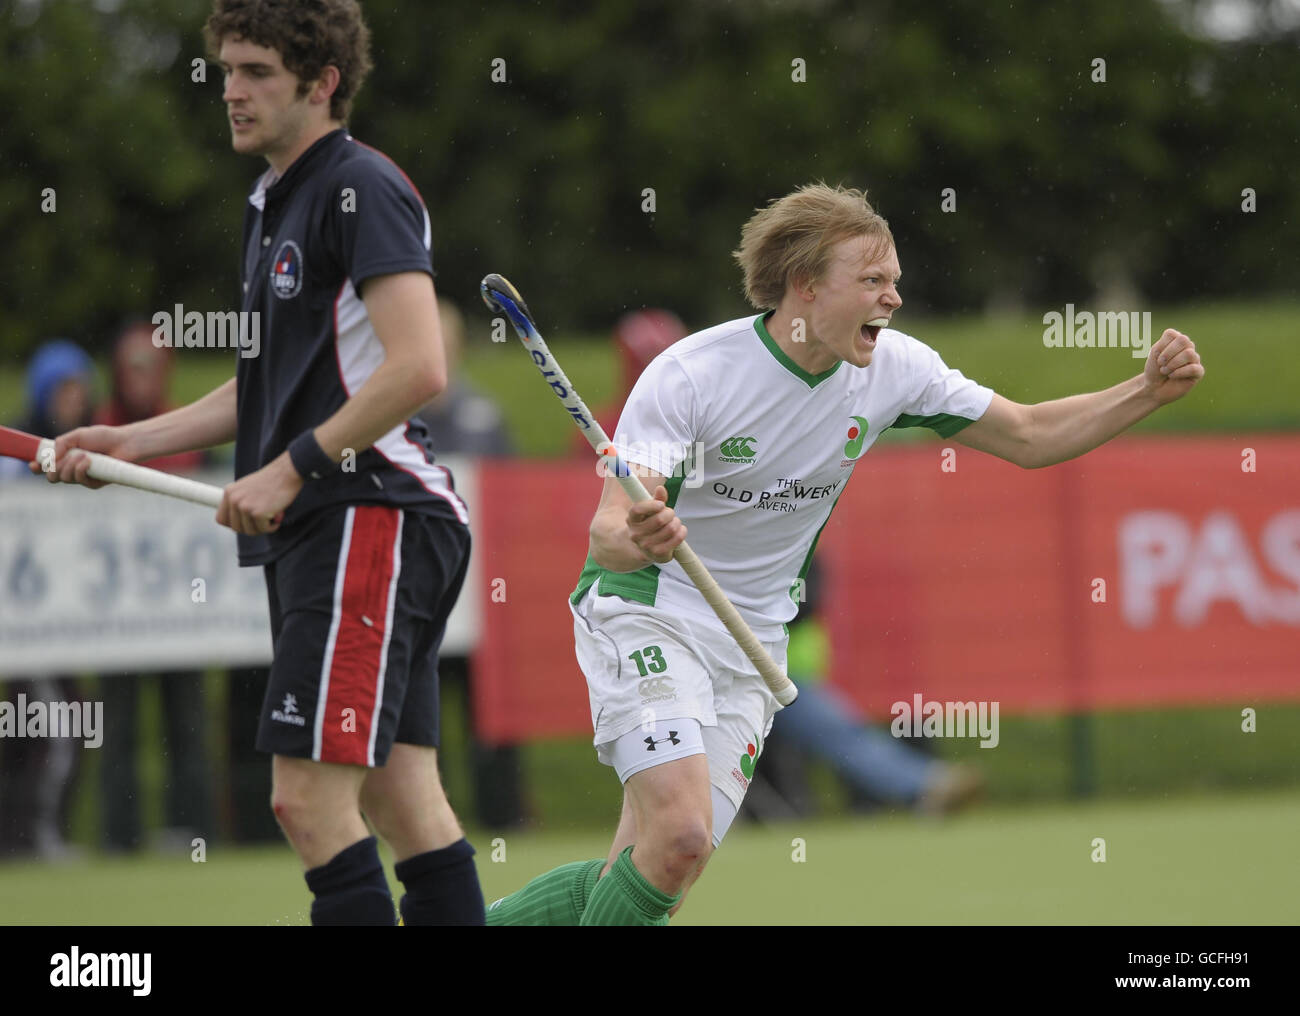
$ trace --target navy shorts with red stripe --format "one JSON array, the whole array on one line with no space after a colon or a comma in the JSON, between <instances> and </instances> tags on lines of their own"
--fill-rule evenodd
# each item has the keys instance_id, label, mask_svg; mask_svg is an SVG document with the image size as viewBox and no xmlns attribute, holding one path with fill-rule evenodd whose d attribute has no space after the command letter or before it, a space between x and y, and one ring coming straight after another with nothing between
<instances>
[{"instance_id":1,"label":"navy shorts with red stripe","mask_svg":"<svg viewBox=\"0 0 1300 1016\"><path fill-rule=\"evenodd\" d=\"M353 505L325 511L310 523L311 530L265 569L271 617L274 654L257 734L258 750L330 763L384 766L394 742L435 747L439 744L438 653L447 622L468 570L470 538L467 526L454 519L383 505Z\"/></svg>"}]
</instances>

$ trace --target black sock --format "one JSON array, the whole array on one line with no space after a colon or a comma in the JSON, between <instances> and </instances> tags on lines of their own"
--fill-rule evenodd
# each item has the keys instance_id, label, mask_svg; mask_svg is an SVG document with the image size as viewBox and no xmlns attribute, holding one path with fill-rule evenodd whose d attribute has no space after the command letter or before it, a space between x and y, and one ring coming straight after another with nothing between
<instances>
[{"instance_id":1,"label":"black sock","mask_svg":"<svg viewBox=\"0 0 1300 1016\"><path fill-rule=\"evenodd\" d=\"M392 898L377 848L377 839L371 836L347 847L324 865L307 871L304 878L315 897L311 909L312 924L316 926L361 925L394 926L396 922Z\"/></svg>"},{"instance_id":2,"label":"black sock","mask_svg":"<svg viewBox=\"0 0 1300 1016\"><path fill-rule=\"evenodd\" d=\"M449 846L414 856L395 865L395 872L407 890L400 902L400 908L405 926L485 925L485 905L473 858L475 852L467 840L463 838Z\"/></svg>"}]
</instances>

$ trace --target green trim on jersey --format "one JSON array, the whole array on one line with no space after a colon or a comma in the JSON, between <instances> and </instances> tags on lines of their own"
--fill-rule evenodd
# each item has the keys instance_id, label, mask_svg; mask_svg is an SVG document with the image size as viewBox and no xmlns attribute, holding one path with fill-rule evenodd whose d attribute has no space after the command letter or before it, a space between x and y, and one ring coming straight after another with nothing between
<instances>
[{"instance_id":1,"label":"green trim on jersey","mask_svg":"<svg viewBox=\"0 0 1300 1016\"><path fill-rule=\"evenodd\" d=\"M790 598L797 604L801 602L795 595L799 588L799 582L805 581L817 545L821 535L829 521L839 500L847 486L847 481L837 495L825 519L816 534L804 559L796 580L792 585L789 591ZM785 633L789 634L788 626Z\"/></svg>"},{"instance_id":2,"label":"green trim on jersey","mask_svg":"<svg viewBox=\"0 0 1300 1016\"><path fill-rule=\"evenodd\" d=\"M576 605L591 586L596 583L598 595L616 595L626 600L644 603L651 606L655 604L660 568L652 564L637 571L622 573L613 572L601 566L589 555L585 562L577 586L570 597L570 602Z\"/></svg>"},{"instance_id":3,"label":"green trim on jersey","mask_svg":"<svg viewBox=\"0 0 1300 1016\"><path fill-rule=\"evenodd\" d=\"M655 606L660 570L659 566L652 564L633 572L615 572L605 568L588 555L574 591L569 599L575 606L593 584L597 584L597 595L615 595L626 600L638 602L651 606ZM675 508L685 476L666 477L664 483L668 494L667 506Z\"/></svg>"},{"instance_id":4,"label":"green trim on jersey","mask_svg":"<svg viewBox=\"0 0 1300 1016\"><path fill-rule=\"evenodd\" d=\"M950 437L976 421L960 416L940 413L928 416L903 414L890 426L894 428L927 427L943 437Z\"/></svg>"},{"instance_id":5,"label":"green trim on jersey","mask_svg":"<svg viewBox=\"0 0 1300 1016\"><path fill-rule=\"evenodd\" d=\"M820 374L814 375L806 371L797 364L779 347L766 328L765 321L766 317L773 312L767 312L754 320L754 328L765 346L777 361L788 371L812 388L834 375L844 361L839 361L832 367Z\"/></svg>"}]
</instances>

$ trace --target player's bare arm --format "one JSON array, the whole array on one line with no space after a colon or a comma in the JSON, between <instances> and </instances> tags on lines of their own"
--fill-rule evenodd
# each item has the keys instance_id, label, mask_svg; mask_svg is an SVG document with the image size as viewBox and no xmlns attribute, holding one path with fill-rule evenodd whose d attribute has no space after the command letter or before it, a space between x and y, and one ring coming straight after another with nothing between
<instances>
[{"instance_id":1,"label":"player's bare arm","mask_svg":"<svg viewBox=\"0 0 1300 1016\"><path fill-rule=\"evenodd\" d=\"M1153 346L1141 374L1108 389L1031 405L1021 405L996 395L985 414L954 438L959 443L991 454L1025 468L1038 468L1063 462L1083 454L1113 438L1157 409L1186 395L1206 373L1190 337L1168 328Z\"/></svg>"},{"instance_id":2,"label":"player's bare arm","mask_svg":"<svg viewBox=\"0 0 1300 1016\"><path fill-rule=\"evenodd\" d=\"M87 476L90 458L75 453L76 449L103 453L126 461L137 462L220 445L234 440L236 429L236 380L232 378L195 402L149 419L118 427L94 426L79 428L58 437L55 443L55 469L45 474L50 481L76 483L95 489L106 485ZM29 466L33 472L42 472L39 462Z\"/></svg>"},{"instance_id":3,"label":"player's bare arm","mask_svg":"<svg viewBox=\"0 0 1300 1016\"><path fill-rule=\"evenodd\" d=\"M406 272L372 278L364 284L362 298L376 335L384 350L385 360L350 399L313 432L322 450L337 463L349 449L359 453L404 421L446 387L446 366L432 280L424 272ZM274 531L279 525L274 519L292 503L304 484L287 451L261 469L228 486L216 521L246 535Z\"/></svg>"},{"instance_id":4,"label":"player's bare arm","mask_svg":"<svg viewBox=\"0 0 1300 1016\"><path fill-rule=\"evenodd\" d=\"M395 426L402 423L447 387L447 374L442 335L432 279L424 272L406 272L368 279L361 294L375 333L385 352L384 362L357 392L337 412L318 427L314 434L325 453L338 462L346 449L366 449Z\"/></svg>"},{"instance_id":5,"label":"player's bare arm","mask_svg":"<svg viewBox=\"0 0 1300 1016\"><path fill-rule=\"evenodd\" d=\"M674 549L686 539L687 530L672 508L666 505L667 492L662 475L639 467L632 467L653 494L653 500L633 504L615 477L606 477L601 500L590 526L590 551L596 562L612 571L623 572L635 571L651 563L665 563L672 559Z\"/></svg>"}]
</instances>

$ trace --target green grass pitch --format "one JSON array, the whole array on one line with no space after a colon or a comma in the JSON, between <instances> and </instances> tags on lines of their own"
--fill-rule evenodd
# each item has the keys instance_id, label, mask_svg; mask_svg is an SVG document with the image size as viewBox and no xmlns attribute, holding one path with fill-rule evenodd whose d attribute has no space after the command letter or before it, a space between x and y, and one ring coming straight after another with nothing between
<instances>
[{"instance_id":1,"label":"green grass pitch","mask_svg":"<svg viewBox=\"0 0 1300 1016\"><path fill-rule=\"evenodd\" d=\"M1300 899L1281 888L1294 884L1295 847L1300 829L1300 791L1279 792L1188 796L1078 805L988 807L942 823L901 815L870 819L815 820L734 828L674 924L1300 924ZM229 848L214 843L201 864L184 855L93 859L58 865L15 863L0 866L0 923L45 925L116 924L306 924L310 900L296 861L287 847ZM556 864L605 853L607 834L542 832L473 835L486 898L491 902ZM1092 861L1096 838L1105 839L1106 862Z\"/></svg>"}]
</instances>

